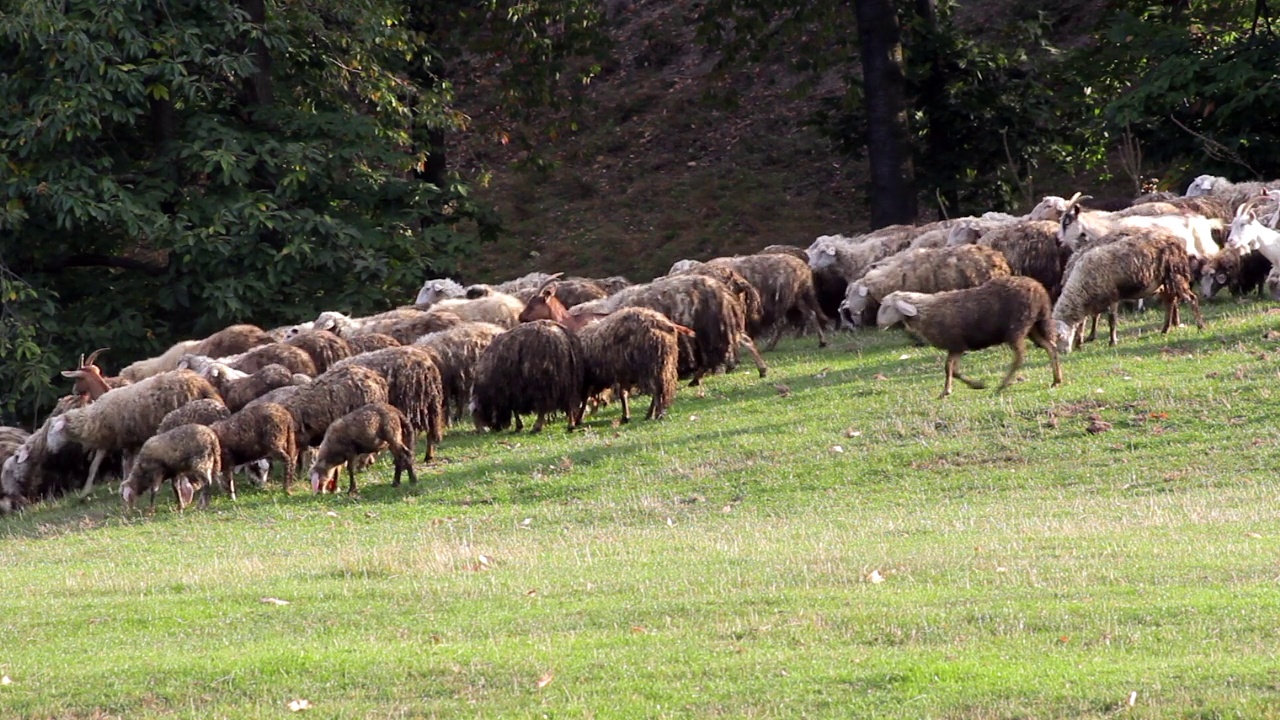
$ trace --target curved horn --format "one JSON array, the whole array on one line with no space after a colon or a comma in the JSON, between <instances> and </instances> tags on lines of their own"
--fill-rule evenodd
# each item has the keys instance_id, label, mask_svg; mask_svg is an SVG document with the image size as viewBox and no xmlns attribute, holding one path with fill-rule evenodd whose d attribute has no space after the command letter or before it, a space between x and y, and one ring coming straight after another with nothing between
<instances>
[{"instance_id":1,"label":"curved horn","mask_svg":"<svg viewBox=\"0 0 1280 720\"><path fill-rule=\"evenodd\" d=\"M1072 197L1067 200L1066 205L1064 212L1068 211L1074 207L1082 198L1082 193L1076 192Z\"/></svg>"},{"instance_id":2,"label":"curved horn","mask_svg":"<svg viewBox=\"0 0 1280 720\"><path fill-rule=\"evenodd\" d=\"M94 364L97 358L101 353L110 349L109 347L104 347L96 350L91 353L86 361L82 355L81 367Z\"/></svg>"},{"instance_id":3,"label":"curved horn","mask_svg":"<svg viewBox=\"0 0 1280 720\"><path fill-rule=\"evenodd\" d=\"M558 279L563 276L564 272L559 272L549 276L539 287L536 292L539 294Z\"/></svg>"}]
</instances>

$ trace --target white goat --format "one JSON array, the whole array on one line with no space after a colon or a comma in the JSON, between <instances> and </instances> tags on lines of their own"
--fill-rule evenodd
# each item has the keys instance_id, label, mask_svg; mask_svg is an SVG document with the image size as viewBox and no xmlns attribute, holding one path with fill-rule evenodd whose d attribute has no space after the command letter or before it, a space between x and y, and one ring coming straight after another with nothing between
<instances>
[{"instance_id":1,"label":"white goat","mask_svg":"<svg viewBox=\"0 0 1280 720\"><path fill-rule=\"evenodd\" d=\"M1061 217L1058 238L1060 243L1075 250L1085 242L1106 236L1126 228L1152 228L1166 230L1176 234L1184 241L1189 255L1200 258L1211 258L1221 250L1213 238L1214 229L1222 229L1219 221L1192 214L1164 215L1128 215L1103 211L1083 210L1079 203L1088 197L1077 193L1068 202L1067 209Z\"/></svg>"},{"instance_id":2,"label":"white goat","mask_svg":"<svg viewBox=\"0 0 1280 720\"><path fill-rule=\"evenodd\" d=\"M1273 228L1280 220L1280 207L1265 221L1259 215L1256 207L1259 202L1270 197L1267 192L1244 203L1238 208L1231 224L1226 247L1238 247L1245 251L1256 250L1270 261L1274 267L1280 267L1280 233Z\"/></svg>"}]
</instances>

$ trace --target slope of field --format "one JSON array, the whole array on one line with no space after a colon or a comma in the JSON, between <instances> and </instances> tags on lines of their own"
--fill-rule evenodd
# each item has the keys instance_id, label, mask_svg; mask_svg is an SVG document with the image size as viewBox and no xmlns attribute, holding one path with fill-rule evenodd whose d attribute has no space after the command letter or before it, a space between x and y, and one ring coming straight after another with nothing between
<instances>
[{"instance_id":1,"label":"slope of field","mask_svg":"<svg viewBox=\"0 0 1280 720\"><path fill-rule=\"evenodd\" d=\"M453 429L416 486L391 489L385 462L364 477L360 497L283 495L277 485L179 515L166 493L154 515L125 514L106 488L88 504L62 503L0 520L0 715L7 717L279 717L303 699L319 717L1062 717L1267 717L1280 708L1277 478L1277 319L1270 303L1215 302L1204 333L1186 327L1160 337L1158 313L1125 317L1118 347L1090 345L1064 359L1065 386L1049 390L1047 360L1038 350L1005 395L962 388L941 401L941 354L891 333L842 334L824 351L811 338L784 341L765 380L744 369L681 391L668 420L616 426L617 408L602 410L583 432L479 435ZM965 359L970 374L995 382L1008 364L1007 351L989 351Z\"/></svg>"}]
</instances>

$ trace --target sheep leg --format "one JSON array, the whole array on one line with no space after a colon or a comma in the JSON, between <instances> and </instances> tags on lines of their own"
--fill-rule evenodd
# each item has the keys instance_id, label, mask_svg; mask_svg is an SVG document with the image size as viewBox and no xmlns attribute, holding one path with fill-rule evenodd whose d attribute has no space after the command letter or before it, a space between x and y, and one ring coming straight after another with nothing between
<instances>
[{"instance_id":1,"label":"sheep leg","mask_svg":"<svg viewBox=\"0 0 1280 720\"><path fill-rule=\"evenodd\" d=\"M435 442L431 434L429 432L426 436L426 447L423 458L424 463L429 462L435 458ZM409 448L410 455L412 455L413 448Z\"/></svg>"},{"instance_id":2,"label":"sheep leg","mask_svg":"<svg viewBox=\"0 0 1280 720\"><path fill-rule=\"evenodd\" d=\"M747 349L751 355L759 373L760 378L766 377L768 367L750 337L744 333L739 336L739 344Z\"/></svg>"},{"instance_id":3,"label":"sheep leg","mask_svg":"<svg viewBox=\"0 0 1280 720\"><path fill-rule=\"evenodd\" d=\"M101 464L107 453L107 450L96 450L91 463L86 481L81 491L80 498L84 500L92 491L95 479ZM128 477L127 472L124 477Z\"/></svg>"},{"instance_id":4,"label":"sheep leg","mask_svg":"<svg viewBox=\"0 0 1280 720\"><path fill-rule=\"evenodd\" d=\"M347 462L346 467L349 479L347 494L353 497L357 495L357 490L354 471L355 458ZM398 485L398 474L397 472L397 483Z\"/></svg>"},{"instance_id":5,"label":"sheep leg","mask_svg":"<svg viewBox=\"0 0 1280 720\"><path fill-rule=\"evenodd\" d=\"M949 353L944 363L944 374L945 378L943 391L938 399L943 399L949 396L952 392L952 384L955 362L958 358L958 355Z\"/></svg>"},{"instance_id":6,"label":"sheep leg","mask_svg":"<svg viewBox=\"0 0 1280 720\"><path fill-rule=\"evenodd\" d=\"M1059 359L1055 344L1041 332L1039 328L1033 326L1029 334L1033 341L1042 348L1049 354L1053 376L1053 381L1050 387L1055 387L1063 383Z\"/></svg>"},{"instance_id":7,"label":"sheep leg","mask_svg":"<svg viewBox=\"0 0 1280 720\"><path fill-rule=\"evenodd\" d=\"M959 352L948 356L950 360L953 356L951 371L955 378L960 380L972 389L984 389L986 384L981 381L972 380L960 374L958 367L959 360L964 353Z\"/></svg>"},{"instance_id":8,"label":"sheep leg","mask_svg":"<svg viewBox=\"0 0 1280 720\"><path fill-rule=\"evenodd\" d=\"M1198 330L1203 331L1204 327L1204 324L1198 299L1193 293L1189 293L1189 302L1191 305Z\"/></svg>"},{"instance_id":9,"label":"sheep leg","mask_svg":"<svg viewBox=\"0 0 1280 720\"><path fill-rule=\"evenodd\" d=\"M630 423L629 395L627 389L617 388L615 389L619 396L622 408L622 416L621 423Z\"/></svg>"},{"instance_id":10,"label":"sheep leg","mask_svg":"<svg viewBox=\"0 0 1280 720\"><path fill-rule=\"evenodd\" d=\"M1109 328L1109 345L1114 347L1117 343L1116 324L1116 315L1117 305L1113 305L1107 312L1107 317Z\"/></svg>"},{"instance_id":11,"label":"sheep leg","mask_svg":"<svg viewBox=\"0 0 1280 720\"><path fill-rule=\"evenodd\" d=\"M1096 339L1097 327L1099 317L1098 313L1091 316L1091 329L1087 339L1082 338L1082 343L1086 341L1091 342Z\"/></svg>"},{"instance_id":12,"label":"sheep leg","mask_svg":"<svg viewBox=\"0 0 1280 720\"><path fill-rule=\"evenodd\" d=\"M231 472L224 474L225 486L229 496L232 501L236 500L236 495L234 479L234 467ZM212 488L213 484L212 474L206 471L206 497L208 490Z\"/></svg>"},{"instance_id":13,"label":"sheep leg","mask_svg":"<svg viewBox=\"0 0 1280 720\"><path fill-rule=\"evenodd\" d=\"M546 414L543 412L539 412L536 420L531 432L534 433L540 433L544 426L546 421Z\"/></svg>"},{"instance_id":14,"label":"sheep leg","mask_svg":"<svg viewBox=\"0 0 1280 720\"><path fill-rule=\"evenodd\" d=\"M783 333L782 328L780 324L776 324L771 328L769 330L770 337L765 350L766 352L770 352L774 350Z\"/></svg>"},{"instance_id":15,"label":"sheep leg","mask_svg":"<svg viewBox=\"0 0 1280 720\"><path fill-rule=\"evenodd\" d=\"M1024 338L1018 338L1008 344L1013 352L1013 361L1005 377L997 390L997 393L1003 392L1006 388L1013 380L1018 369L1023 365L1025 350Z\"/></svg>"}]
</instances>

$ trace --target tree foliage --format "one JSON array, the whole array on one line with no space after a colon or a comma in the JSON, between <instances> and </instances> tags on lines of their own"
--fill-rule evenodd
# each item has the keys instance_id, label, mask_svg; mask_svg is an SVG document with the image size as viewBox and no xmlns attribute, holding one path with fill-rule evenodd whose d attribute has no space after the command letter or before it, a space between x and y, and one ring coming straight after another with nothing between
<instances>
[{"instance_id":1,"label":"tree foliage","mask_svg":"<svg viewBox=\"0 0 1280 720\"><path fill-rule=\"evenodd\" d=\"M422 129L448 133L468 124L447 77L434 72L438 58L459 56L473 48L423 22L441 3L388 0L169 0L161 4L134 0L9 1L0 16L0 151L4 198L0 206L0 301L0 386L8 387L0 412L29 414L50 399L55 371L84 350L110 345L115 358L140 358L181 337L200 336L232 322L293 323L323 308L364 311L396 304L428 273L449 273L496 223L491 213L473 203L465 183L455 174L423 172L433 154ZM444 3L457 16L469 13L518 62L547 68L574 51L543 36L564 37L553 25L566 18L588 27L593 19L578 0L543 5L491 1L480 4ZM518 76L523 92L550 91L545 77Z\"/></svg>"}]
</instances>

